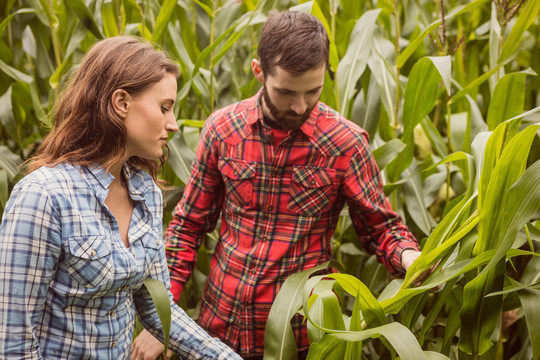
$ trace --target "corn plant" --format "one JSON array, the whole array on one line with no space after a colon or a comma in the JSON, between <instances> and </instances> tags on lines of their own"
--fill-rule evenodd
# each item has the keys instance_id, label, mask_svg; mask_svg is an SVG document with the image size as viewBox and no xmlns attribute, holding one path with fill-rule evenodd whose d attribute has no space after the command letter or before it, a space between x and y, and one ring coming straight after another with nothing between
<instances>
[{"instance_id":1,"label":"corn plant","mask_svg":"<svg viewBox=\"0 0 540 360\"><path fill-rule=\"evenodd\" d=\"M540 80L540 46L539 1L531 0L317 0L313 1L283 0L5 0L0 7L0 214L13 186L24 173L24 162L30 157L51 125L48 115L56 93L82 55L98 39L123 34L139 35L167 50L178 63L182 73L174 112L181 130L169 141L170 155L161 177L171 185L165 192L165 226L187 180L201 125L212 111L254 94L260 86L250 73L250 60L255 57L259 30L271 9L307 11L321 19L330 37L330 62L321 99L369 132L372 150L383 175L385 193L422 245L423 253L403 280L391 279L377 261L358 247L350 219L344 210L333 238L333 254L343 273L325 277L311 277L307 274L293 274L278 295L274 307L293 315L298 310L306 316L311 340L310 358L365 358L538 359L540 339L537 330L539 267L536 257L540 235L538 220L538 163L540 144L537 132ZM195 317L218 232L208 235L199 252L197 267L179 303ZM269 358L286 358L296 353L284 316L268 320L266 353ZM420 273L435 266L431 276L416 288L413 284Z\"/></svg>"}]
</instances>

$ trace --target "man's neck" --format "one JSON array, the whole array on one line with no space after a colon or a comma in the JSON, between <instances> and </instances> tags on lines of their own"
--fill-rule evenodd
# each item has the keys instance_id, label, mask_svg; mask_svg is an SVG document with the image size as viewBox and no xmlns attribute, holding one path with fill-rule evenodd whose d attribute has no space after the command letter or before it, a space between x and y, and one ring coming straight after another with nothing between
<instances>
[{"instance_id":1,"label":"man's neck","mask_svg":"<svg viewBox=\"0 0 540 360\"><path fill-rule=\"evenodd\" d=\"M283 129L278 123L263 112L263 122L267 125L273 129L283 130Z\"/></svg>"}]
</instances>

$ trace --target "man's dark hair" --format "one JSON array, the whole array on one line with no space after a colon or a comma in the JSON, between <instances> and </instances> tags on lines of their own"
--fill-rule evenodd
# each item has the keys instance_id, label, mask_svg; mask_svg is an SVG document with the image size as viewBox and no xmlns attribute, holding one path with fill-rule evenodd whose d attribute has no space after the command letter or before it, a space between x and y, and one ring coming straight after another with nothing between
<instances>
[{"instance_id":1,"label":"man's dark hair","mask_svg":"<svg viewBox=\"0 0 540 360\"><path fill-rule=\"evenodd\" d=\"M323 25L316 17L310 14L296 11L286 11L281 13L271 13L262 30L258 48L258 58L265 77L272 74L275 67L279 66L293 75L299 75L309 70L318 68L323 65L327 66L329 59L329 38Z\"/></svg>"}]
</instances>

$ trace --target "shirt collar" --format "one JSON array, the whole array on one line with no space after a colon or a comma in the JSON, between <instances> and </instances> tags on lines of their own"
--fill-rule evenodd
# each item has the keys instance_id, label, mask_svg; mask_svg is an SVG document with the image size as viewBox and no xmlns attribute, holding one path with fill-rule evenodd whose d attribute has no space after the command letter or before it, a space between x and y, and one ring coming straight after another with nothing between
<instances>
[{"instance_id":1,"label":"shirt collar","mask_svg":"<svg viewBox=\"0 0 540 360\"><path fill-rule=\"evenodd\" d=\"M108 194L108 189L111 183L114 179L114 176L110 173L101 165L96 163L89 166L82 166L81 169L83 173L88 173L89 176L85 176L86 180L89 185L95 192L100 201L104 202ZM144 195L148 185L143 176L142 171L126 163L124 163L122 170L126 179L130 196L134 200L144 200Z\"/></svg>"}]
</instances>

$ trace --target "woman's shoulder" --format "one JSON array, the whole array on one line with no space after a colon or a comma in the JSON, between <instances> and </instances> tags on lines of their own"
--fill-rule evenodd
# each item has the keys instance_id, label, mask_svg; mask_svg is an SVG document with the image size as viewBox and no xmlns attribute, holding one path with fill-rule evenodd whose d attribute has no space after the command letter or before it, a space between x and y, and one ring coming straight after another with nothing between
<instances>
[{"instance_id":1,"label":"woman's shoulder","mask_svg":"<svg viewBox=\"0 0 540 360\"><path fill-rule=\"evenodd\" d=\"M41 188L49 193L54 193L60 191L64 191L69 188L73 188L81 177L79 169L68 163L61 163L51 167L43 166L35 170L28 174L20 180L17 186L21 187L25 187L33 185Z\"/></svg>"}]
</instances>

